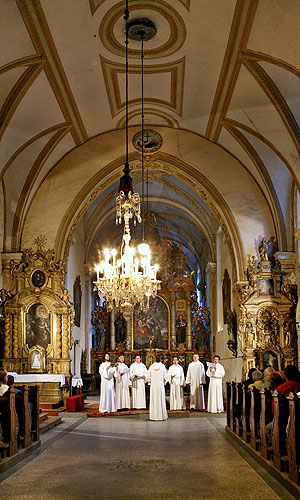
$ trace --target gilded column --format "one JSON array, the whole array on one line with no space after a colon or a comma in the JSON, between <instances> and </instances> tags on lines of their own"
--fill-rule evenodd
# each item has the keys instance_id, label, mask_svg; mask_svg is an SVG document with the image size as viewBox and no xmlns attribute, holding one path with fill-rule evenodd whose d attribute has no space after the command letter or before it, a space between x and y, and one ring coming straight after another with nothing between
<instances>
[{"instance_id":1,"label":"gilded column","mask_svg":"<svg viewBox=\"0 0 300 500\"><path fill-rule=\"evenodd\" d=\"M11 354L11 320L10 315L8 315L5 317L4 336L4 357L6 358L10 358Z\"/></svg>"},{"instance_id":2,"label":"gilded column","mask_svg":"<svg viewBox=\"0 0 300 500\"><path fill-rule=\"evenodd\" d=\"M125 317L126 321L126 350L130 351L132 349L131 342L131 315L129 315Z\"/></svg>"},{"instance_id":3,"label":"gilded column","mask_svg":"<svg viewBox=\"0 0 300 500\"><path fill-rule=\"evenodd\" d=\"M61 358L62 356L62 316L61 314L57 314L56 321L57 322L56 329L56 356L57 358Z\"/></svg>"},{"instance_id":4,"label":"gilded column","mask_svg":"<svg viewBox=\"0 0 300 500\"><path fill-rule=\"evenodd\" d=\"M17 358L18 356L18 320L19 314L15 313L17 314L13 314L13 335L12 342L13 358Z\"/></svg>"},{"instance_id":5,"label":"gilded column","mask_svg":"<svg viewBox=\"0 0 300 500\"><path fill-rule=\"evenodd\" d=\"M112 351L116 350L115 349L115 313L114 309L112 309L110 319L110 346Z\"/></svg>"},{"instance_id":6,"label":"gilded column","mask_svg":"<svg viewBox=\"0 0 300 500\"><path fill-rule=\"evenodd\" d=\"M187 350L191 350L192 348L192 340L191 321L191 302L189 299L187 302L187 322L186 341L186 346Z\"/></svg>"},{"instance_id":7,"label":"gilded column","mask_svg":"<svg viewBox=\"0 0 300 500\"><path fill-rule=\"evenodd\" d=\"M171 350L175 350L176 348L176 308L176 304L175 300L172 300L171 303L171 340L171 346L170 344Z\"/></svg>"},{"instance_id":8,"label":"gilded column","mask_svg":"<svg viewBox=\"0 0 300 500\"><path fill-rule=\"evenodd\" d=\"M62 358L67 359L69 356L69 344L68 340L69 334L68 330L69 318L67 313L64 313L62 316Z\"/></svg>"}]
</instances>

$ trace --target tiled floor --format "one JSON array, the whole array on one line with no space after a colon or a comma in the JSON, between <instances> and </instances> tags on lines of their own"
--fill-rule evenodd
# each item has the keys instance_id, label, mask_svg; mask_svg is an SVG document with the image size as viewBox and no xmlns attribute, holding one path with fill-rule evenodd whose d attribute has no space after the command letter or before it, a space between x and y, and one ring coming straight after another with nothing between
<instances>
[{"instance_id":1,"label":"tiled floor","mask_svg":"<svg viewBox=\"0 0 300 500\"><path fill-rule=\"evenodd\" d=\"M224 430L225 417L206 414L196 414L188 418L171 418L166 422L150 422L146 416L112 417L85 420L65 419L64 423L44 435L40 454L3 475L0 490L0 499L13 500L21 499L28 500L68 500L149 499L153 500L174 499L209 499L274 500L280 498L287 500L294 498L265 473L261 476L255 465L255 469L234 448Z\"/></svg>"}]
</instances>

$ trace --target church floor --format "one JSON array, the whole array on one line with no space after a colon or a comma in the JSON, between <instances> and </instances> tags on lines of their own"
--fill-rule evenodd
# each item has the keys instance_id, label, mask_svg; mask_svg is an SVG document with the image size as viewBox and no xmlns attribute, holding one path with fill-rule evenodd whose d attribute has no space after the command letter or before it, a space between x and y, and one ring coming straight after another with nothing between
<instances>
[{"instance_id":1,"label":"church floor","mask_svg":"<svg viewBox=\"0 0 300 500\"><path fill-rule=\"evenodd\" d=\"M234 443L225 431L225 415L195 414L191 417L171 418L166 422L150 422L147 415L138 418L132 416L116 418L112 417L85 420L68 418L59 426L42 435L42 445L40 451L0 476L0 500L108 500L112 499L121 500L150 499L155 500L173 499L248 500L289 500L295 498L242 450L238 444Z\"/></svg>"}]
</instances>

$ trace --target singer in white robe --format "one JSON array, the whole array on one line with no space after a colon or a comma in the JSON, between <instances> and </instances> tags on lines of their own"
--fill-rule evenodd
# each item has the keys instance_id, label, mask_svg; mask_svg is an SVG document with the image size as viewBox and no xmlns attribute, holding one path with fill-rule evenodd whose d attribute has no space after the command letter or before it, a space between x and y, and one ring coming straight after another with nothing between
<instances>
[{"instance_id":1,"label":"singer in white robe","mask_svg":"<svg viewBox=\"0 0 300 500\"><path fill-rule=\"evenodd\" d=\"M222 379L224 377L225 373L224 367L220 363L220 358L218 355L214 357L214 361L215 367L208 367L206 374L210 379L208 394L208 404L207 411L213 413L220 413L224 411L223 402Z\"/></svg>"},{"instance_id":2,"label":"singer in white robe","mask_svg":"<svg viewBox=\"0 0 300 500\"><path fill-rule=\"evenodd\" d=\"M190 386L190 409L205 409L204 394L203 384L206 382L204 365L200 362L198 354L193 355L193 362L189 363L186 379L186 384Z\"/></svg>"},{"instance_id":3,"label":"singer in white robe","mask_svg":"<svg viewBox=\"0 0 300 500\"><path fill-rule=\"evenodd\" d=\"M116 412L116 404L114 384L114 376L115 368L112 368L109 360L109 356L107 353L105 356L105 361L101 364L99 368L99 372L101 376L101 388L100 397L99 412L102 413L108 412L106 413Z\"/></svg>"},{"instance_id":4,"label":"singer in white robe","mask_svg":"<svg viewBox=\"0 0 300 500\"><path fill-rule=\"evenodd\" d=\"M143 362L142 364L139 354L135 357L135 361L130 367L130 379L132 383L132 408L139 409L145 409L146 407L145 382L146 384L148 374L147 373L147 369Z\"/></svg>"},{"instance_id":5,"label":"singer in white robe","mask_svg":"<svg viewBox=\"0 0 300 500\"><path fill-rule=\"evenodd\" d=\"M157 421L167 420L168 417L166 408L165 389L165 385L167 381L167 371L163 363L162 364L158 356L155 361L150 367L148 373L148 379L150 386L150 396L149 415L149 419Z\"/></svg>"},{"instance_id":6,"label":"singer in white robe","mask_svg":"<svg viewBox=\"0 0 300 500\"><path fill-rule=\"evenodd\" d=\"M118 362L115 368L116 368L114 373L115 381L116 405L117 410L124 409L128 409L131 407L130 402L129 384L130 384L129 372L130 370L128 366L124 362L124 356L122 355L118 358Z\"/></svg>"},{"instance_id":7,"label":"singer in white robe","mask_svg":"<svg viewBox=\"0 0 300 500\"><path fill-rule=\"evenodd\" d=\"M170 367L168 371L168 377L170 385L170 410L179 410L186 409L186 407L183 392L183 387L185 384L185 380L183 368L179 365L177 356L173 358L173 363Z\"/></svg>"}]
</instances>

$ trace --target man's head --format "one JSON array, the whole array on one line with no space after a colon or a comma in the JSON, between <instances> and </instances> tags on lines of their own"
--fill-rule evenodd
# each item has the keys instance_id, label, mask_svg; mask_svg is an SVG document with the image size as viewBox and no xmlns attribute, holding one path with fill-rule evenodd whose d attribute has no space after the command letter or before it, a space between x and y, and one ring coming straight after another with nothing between
<instances>
[{"instance_id":1,"label":"man's head","mask_svg":"<svg viewBox=\"0 0 300 500\"><path fill-rule=\"evenodd\" d=\"M220 362L220 356L219 355L215 355L214 358L214 363L216 364Z\"/></svg>"},{"instance_id":2,"label":"man's head","mask_svg":"<svg viewBox=\"0 0 300 500\"><path fill-rule=\"evenodd\" d=\"M156 356L156 362L159 363L161 362L161 360L160 356Z\"/></svg>"},{"instance_id":3,"label":"man's head","mask_svg":"<svg viewBox=\"0 0 300 500\"><path fill-rule=\"evenodd\" d=\"M271 374L275 372L274 368L270 367L269 367L264 370L264 379L265 383L267 380L269 383L270 379Z\"/></svg>"},{"instance_id":4,"label":"man's head","mask_svg":"<svg viewBox=\"0 0 300 500\"><path fill-rule=\"evenodd\" d=\"M285 377L286 375L287 380L292 381L299 381L299 371L296 365L287 365L284 371Z\"/></svg>"},{"instance_id":5,"label":"man's head","mask_svg":"<svg viewBox=\"0 0 300 500\"><path fill-rule=\"evenodd\" d=\"M124 356L122 355L120 355L118 359L118 360L120 363L124 363Z\"/></svg>"},{"instance_id":6,"label":"man's head","mask_svg":"<svg viewBox=\"0 0 300 500\"><path fill-rule=\"evenodd\" d=\"M140 355L136 355L135 360L136 363L140 363L141 362L141 358Z\"/></svg>"},{"instance_id":7,"label":"man's head","mask_svg":"<svg viewBox=\"0 0 300 500\"><path fill-rule=\"evenodd\" d=\"M256 372L255 370L252 376L253 382L255 382L263 379L263 374L260 370L256 370Z\"/></svg>"},{"instance_id":8,"label":"man's head","mask_svg":"<svg viewBox=\"0 0 300 500\"><path fill-rule=\"evenodd\" d=\"M193 361L195 362L199 361L199 355L198 354L194 354L193 357Z\"/></svg>"},{"instance_id":9,"label":"man's head","mask_svg":"<svg viewBox=\"0 0 300 500\"><path fill-rule=\"evenodd\" d=\"M110 359L110 357L108 353L106 353L105 356L105 361L109 361Z\"/></svg>"},{"instance_id":10,"label":"man's head","mask_svg":"<svg viewBox=\"0 0 300 500\"><path fill-rule=\"evenodd\" d=\"M178 365L178 361L179 362L177 357L174 357L173 359L173 363L174 365Z\"/></svg>"},{"instance_id":11,"label":"man's head","mask_svg":"<svg viewBox=\"0 0 300 500\"><path fill-rule=\"evenodd\" d=\"M7 371L3 368L1 368L0 371L0 384L7 384Z\"/></svg>"},{"instance_id":12,"label":"man's head","mask_svg":"<svg viewBox=\"0 0 300 500\"><path fill-rule=\"evenodd\" d=\"M10 388L11 387L14 385L14 377L12 375L8 375L7 378L7 384Z\"/></svg>"}]
</instances>

